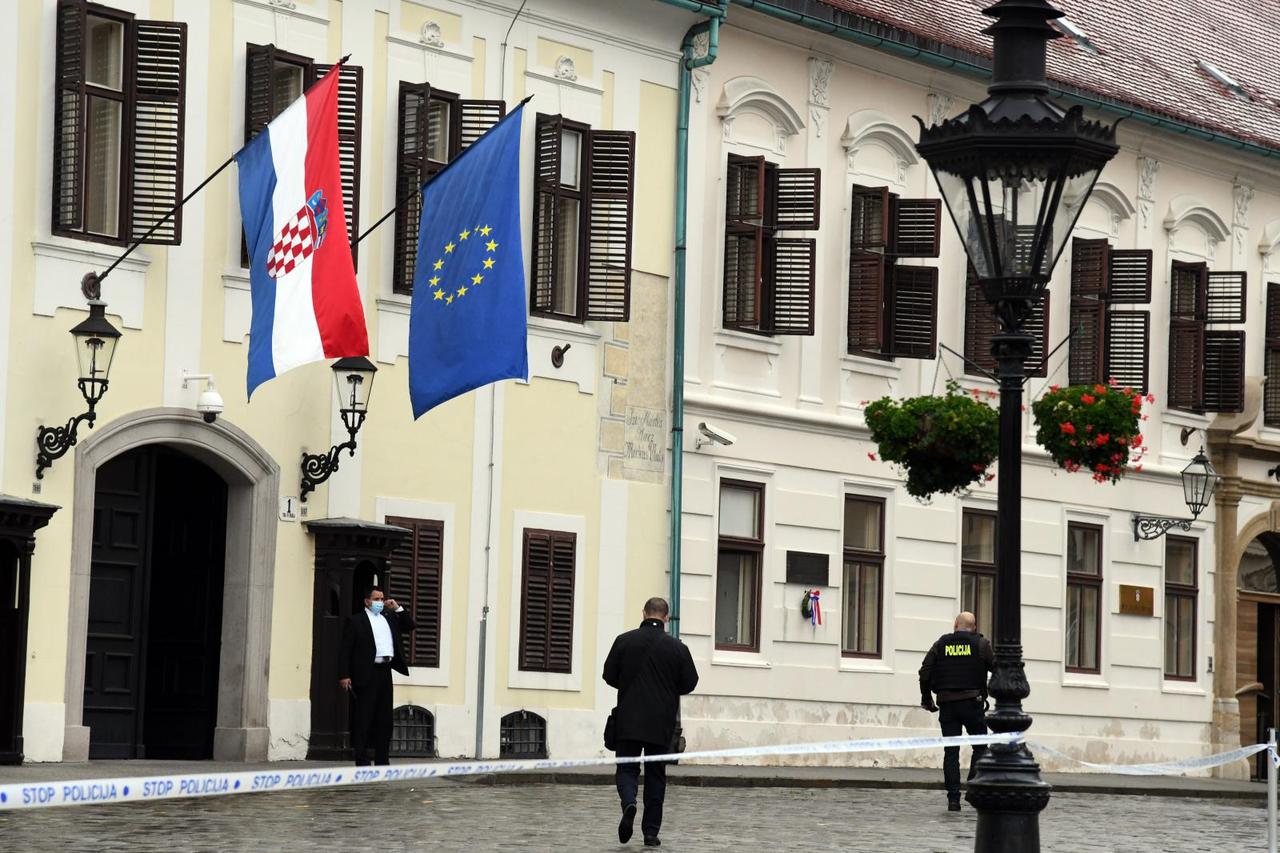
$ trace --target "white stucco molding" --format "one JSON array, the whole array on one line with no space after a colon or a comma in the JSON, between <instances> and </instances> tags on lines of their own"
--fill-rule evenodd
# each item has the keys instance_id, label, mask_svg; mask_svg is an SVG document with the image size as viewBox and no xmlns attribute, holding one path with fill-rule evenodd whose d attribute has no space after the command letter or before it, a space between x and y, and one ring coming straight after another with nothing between
<instances>
[{"instance_id":1,"label":"white stucco molding","mask_svg":"<svg viewBox=\"0 0 1280 853\"><path fill-rule=\"evenodd\" d=\"M1257 249L1264 259L1263 266L1264 272L1269 268L1271 260L1280 248L1280 219L1270 221L1265 227Z\"/></svg>"},{"instance_id":2,"label":"white stucco molding","mask_svg":"<svg viewBox=\"0 0 1280 853\"><path fill-rule=\"evenodd\" d=\"M773 150L779 154L785 154L786 138L798 134L805 126L803 118L776 89L763 79L752 76L739 76L726 82L720 100L717 105L717 113L723 121L723 135L726 142L734 141L733 124L738 115L753 114L769 122L774 128Z\"/></svg>"},{"instance_id":3,"label":"white stucco molding","mask_svg":"<svg viewBox=\"0 0 1280 853\"><path fill-rule=\"evenodd\" d=\"M1193 224L1200 228L1212 243L1219 243L1231 237L1231 230L1220 216L1196 197L1188 194L1176 196L1170 203L1169 210L1163 222L1165 228L1171 235L1186 224Z\"/></svg>"},{"instance_id":4,"label":"white stucco molding","mask_svg":"<svg viewBox=\"0 0 1280 853\"><path fill-rule=\"evenodd\" d=\"M847 120L846 129L841 139L841 144L846 150L848 171L854 171L856 156L866 145L875 144L888 150L898 161L899 182L903 180L906 169L919 163L915 145L909 134L888 115L874 109L864 109L850 115Z\"/></svg>"},{"instance_id":5,"label":"white stucco molding","mask_svg":"<svg viewBox=\"0 0 1280 853\"><path fill-rule=\"evenodd\" d=\"M1113 236L1118 233L1120 223L1130 219L1136 211L1136 207L1124 191L1114 184L1106 181L1098 181L1095 185L1089 199L1103 205L1109 213L1111 226L1111 232Z\"/></svg>"}]
</instances>

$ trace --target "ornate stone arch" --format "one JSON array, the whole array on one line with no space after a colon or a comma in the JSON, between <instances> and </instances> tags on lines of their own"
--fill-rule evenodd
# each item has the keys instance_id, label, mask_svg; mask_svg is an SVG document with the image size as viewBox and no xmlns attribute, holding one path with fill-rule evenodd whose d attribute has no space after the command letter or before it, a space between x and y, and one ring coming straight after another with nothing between
<instances>
[{"instance_id":1,"label":"ornate stone arch","mask_svg":"<svg viewBox=\"0 0 1280 853\"><path fill-rule=\"evenodd\" d=\"M1112 182L1098 181L1095 185L1090 197L1090 202L1096 202L1107 211L1110 232L1113 237L1118 235L1120 226L1124 222L1130 219L1136 211L1136 207L1125 192Z\"/></svg>"},{"instance_id":2,"label":"ornate stone arch","mask_svg":"<svg viewBox=\"0 0 1280 853\"><path fill-rule=\"evenodd\" d=\"M897 161L899 183L904 182L906 170L920 162L914 142L908 133L904 130L888 115L874 109L865 109L849 115L841 142L846 151L848 171L854 171L857 154L868 145L876 145L889 151Z\"/></svg>"},{"instance_id":3,"label":"ornate stone arch","mask_svg":"<svg viewBox=\"0 0 1280 853\"><path fill-rule=\"evenodd\" d=\"M738 76L726 82L716 110L723 122L723 137L726 142L735 141L734 126L736 119L744 115L754 115L761 118L772 126L774 135L770 149L780 155L785 154L787 139L803 130L805 125L801 116L779 92L763 79L752 76Z\"/></svg>"},{"instance_id":4,"label":"ornate stone arch","mask_svg":"<svg viewBox=\"0 0 1280 853\"><path fill-rule=\"evenodd\" d=\"M75 452L68 641L66 671L64 761L84 761L88 758L89 730L82 722L96 479L98 467L123 453L147 445L164 445L184 452L212 468L228 485L223 606L221 666L213 758L224 761L263 761L268 757L268 679L271 630L271 594L274 584L280 468L268 452L245 432L222 418L208 425L194 409L158 408L131 413L101 426L78 444Z\"/></svg>"},{"instance_id":5,"label":"ornate stone arch","mask_svg":"<svg viewBox=\"0 0 1280 853\"><path fill-rule=\"evenodd\" d=\"M1231 237L1231 229L1219 215L1194 196L1186 194L1175 197L1170 203L1169 210L1163 222L1172 246L1176 234L1187 225L1194 225L1204 234L1206 241L1206 256L1211 257L1216 250L1217 245Z\"/></svg>"}]
</instances>

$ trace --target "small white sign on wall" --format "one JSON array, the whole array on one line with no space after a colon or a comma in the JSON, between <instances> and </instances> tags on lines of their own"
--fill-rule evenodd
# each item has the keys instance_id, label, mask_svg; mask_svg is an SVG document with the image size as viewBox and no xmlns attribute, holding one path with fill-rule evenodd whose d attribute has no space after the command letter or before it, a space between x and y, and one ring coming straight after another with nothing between
<instances>
[{"instance_id":1,"label":"small white sign on wall","mask_svg":"<svg viewBox=\"0 0 1280 853\"><path fill-rule=\"evenodd\" d=\"M279 516L281 521L292 522L297 521L299 517L300 502L297 496L282 496L280 499L280 505Z\"/></svg>"}]
</instances>

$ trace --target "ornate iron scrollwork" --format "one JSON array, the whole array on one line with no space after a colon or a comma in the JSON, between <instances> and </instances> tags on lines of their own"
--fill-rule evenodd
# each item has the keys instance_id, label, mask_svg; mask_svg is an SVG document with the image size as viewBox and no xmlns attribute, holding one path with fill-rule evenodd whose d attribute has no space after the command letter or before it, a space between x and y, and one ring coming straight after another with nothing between
<instances>
[{"instance_id":1,"label":"ornate iron scrollwork","mask_svg":"<svg viewBox=\"0 0 1280 853\"><path fill-rule=\"evenodd\" d=\"M1135 541L1156 539L1165 534L1171 529L1176 528L1190 532L1193 519L1182 519L1158 516L1149 516L1134 514L1132 519Z\"/></svg>"}]
</instances>

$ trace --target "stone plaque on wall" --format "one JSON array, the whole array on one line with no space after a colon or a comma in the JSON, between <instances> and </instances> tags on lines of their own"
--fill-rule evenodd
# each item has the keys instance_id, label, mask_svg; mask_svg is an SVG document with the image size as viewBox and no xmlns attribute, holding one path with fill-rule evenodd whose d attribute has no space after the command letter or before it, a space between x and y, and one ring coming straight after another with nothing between
<instances>
[{"instance_id":1,"label":"stone plaque on wall","mask_svg":"<svg viewBox=\"0 0 1280 853\"><path fill-rule=\"evenodd\" d=\"M824 587L829 586L829 554L794 551L789 550L786 554L786 583L800 584L811 587Z\"/></svg>"},{"instance_id":2,"label":"stone plaque on wall","mask_svg":"<svg viewBox=\"0 0 1280 853\"><path fill-rule=\"evenodd\" d=\"M658 472L664 472L666 447L666 413L662 410L628 405L625 410L624 439L624 464L629 468Z\"/></svg>"},{"instance_id":3,"label":"stone plaque on wall","mask_svg":"<svg viewBox=\"0 0 1280 853\"><path fill-rule=\"evenodd\" d=\"M1149 587L1126 585L1122 584L1119 588L1120 592L1120 614L1154 616L1154 589Z\"/></svg>"}]
</instances>

